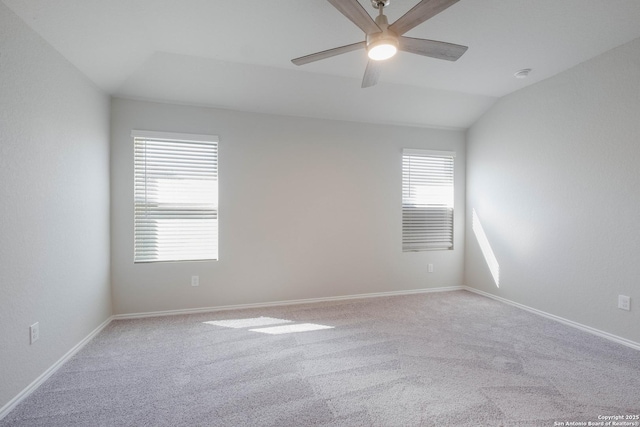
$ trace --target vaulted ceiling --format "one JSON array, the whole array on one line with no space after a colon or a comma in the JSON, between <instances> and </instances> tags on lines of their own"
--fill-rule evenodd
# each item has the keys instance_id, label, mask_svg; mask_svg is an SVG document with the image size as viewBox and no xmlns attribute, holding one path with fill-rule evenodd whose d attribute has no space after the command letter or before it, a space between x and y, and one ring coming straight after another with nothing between
<instances>
[{"instance_id":1,"label":"vaulted ceiling","mask_svg":"<svg viewBox=\"0 0 640 427\"><path fill-rule=\"evenodd\" d=\"M298 67L289 62L292 58L364 40L364 33L325 0L1 0L18 16L104 91L115 96L281 114L358 121L467 129L500 97L554 75L640 36L640 0L462 0L409 32L407 36L445 41L470 47L456 63L401 52L386 63L377 86L361 90L360 84L367 60L364 49ZM419 0L392 0L384 12L392 23L416 4ZM527 79L514 79L514 73L526 67L533 70ZM368 0L359 1L373 17L377 13Z\"/></svg>"}]
</instances>

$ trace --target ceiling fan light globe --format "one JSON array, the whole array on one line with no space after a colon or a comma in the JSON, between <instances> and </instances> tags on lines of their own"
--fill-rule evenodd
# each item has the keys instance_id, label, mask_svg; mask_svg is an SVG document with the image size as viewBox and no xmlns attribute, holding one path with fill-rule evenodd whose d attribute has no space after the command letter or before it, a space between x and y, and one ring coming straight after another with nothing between
<instances>
[{"instance_id":1,"label":"ceiling fan light globe","mask_svg":"<svg viewBox=\"0 0 640 427\"><path fill-rule=\"evenodd\" d=\"M397 52L397 44L388 41L381 40L381 41L373 44L369 46L368 51L368 57L373 60L385 60L390 58L394 56Z\"/></svg>"}]
</instances>

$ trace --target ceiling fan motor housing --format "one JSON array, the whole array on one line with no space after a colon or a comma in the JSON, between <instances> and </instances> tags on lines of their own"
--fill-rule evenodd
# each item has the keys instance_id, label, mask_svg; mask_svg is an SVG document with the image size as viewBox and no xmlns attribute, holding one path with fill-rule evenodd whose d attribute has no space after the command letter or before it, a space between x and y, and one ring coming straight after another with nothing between
<instances>
[{"instance_id":1,"label":"ceiling fan motor housing","mask_svg":"<svg viewBox=\"0 0 640 427\"><path fill-rule=\"evenodd\" d=\"M398 37L394 32L388 30L388 26L389 26L387 17L381 13L376 17L375 22L382 31L374 33L370 33L366 35L366 40L367 52L378 46L385 45L393 46L397 50L399 46Z\"/></svg>"}]
</instances>

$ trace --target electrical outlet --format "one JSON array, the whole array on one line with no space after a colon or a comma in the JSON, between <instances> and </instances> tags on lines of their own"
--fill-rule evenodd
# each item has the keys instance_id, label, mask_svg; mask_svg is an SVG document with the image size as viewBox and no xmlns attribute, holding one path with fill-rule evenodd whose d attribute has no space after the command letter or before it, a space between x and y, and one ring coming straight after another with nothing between
<instances>
[{"instance_id":1,"label":"electrical outlet","mask_svg":"<svg viewBox=\"0 0 640 427\"><path fill-rule=\"evenodd\" d=\"M431 273L434 271L434 267L433 264L428 264L428 272Z\"/></svg>"},{"instance_id":2,"label":"electrical outlet","mask_svg":"<svg viewBox=\"0 0 640 427\"><path fill-rule=\"evenodd\" d=\"M618 297L618 308L620 309L629 311L630 309L630 296L620 295Z\"/></svg>"},{"instance_id":3,"label":"electrical outlet","mask_svg":"<svg viewBox=\"0 0 640 427\"><path fill-rule=\"evenodd\" d=\"M191 276L191 286L195 286L193 287L199 286L199 276L195 275L193 276Z\"/></svg>"},{"instance_id":4,"label":"electrical outlet","mask_svg":"<svg viewBox=\"0 0 640 427\"><path fill-rule=\"evenodd\" d=\"M37 322L30 326L30 344L32 344L39 339L39 322Z\"/></svg>"}]
</instances>

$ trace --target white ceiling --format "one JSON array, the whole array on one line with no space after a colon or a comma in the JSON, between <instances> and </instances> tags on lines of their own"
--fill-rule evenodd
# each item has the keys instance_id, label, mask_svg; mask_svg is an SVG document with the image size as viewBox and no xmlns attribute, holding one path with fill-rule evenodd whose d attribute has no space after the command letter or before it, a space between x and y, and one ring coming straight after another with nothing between
<instances>
[{"instance_id":1,"label":"white ceiling","mask_svg":"<svg viewBox=\"0 0 640 427\"><path fill-rule=\"evenodd\" d=\"M554 75L624 43L640 37L640 0L462 0L405 35L438 40L469 46L469 50L456 62L442 61L401 52L386 64L378 86L361 90L360 83L367 59L364 49L299 67L289 62L292 58L364 40L364 34L325 0L1 0L23 20L105 92L119 96L281 114L359 121L457 128L467 128L501 96ZM392 23L419 0L392 0L385 12ZM524 67L534 69L528 79L514 79L513 74ZM360 0L366 10L376 16L368 0Z\"/></svg>"}]
</instances>

